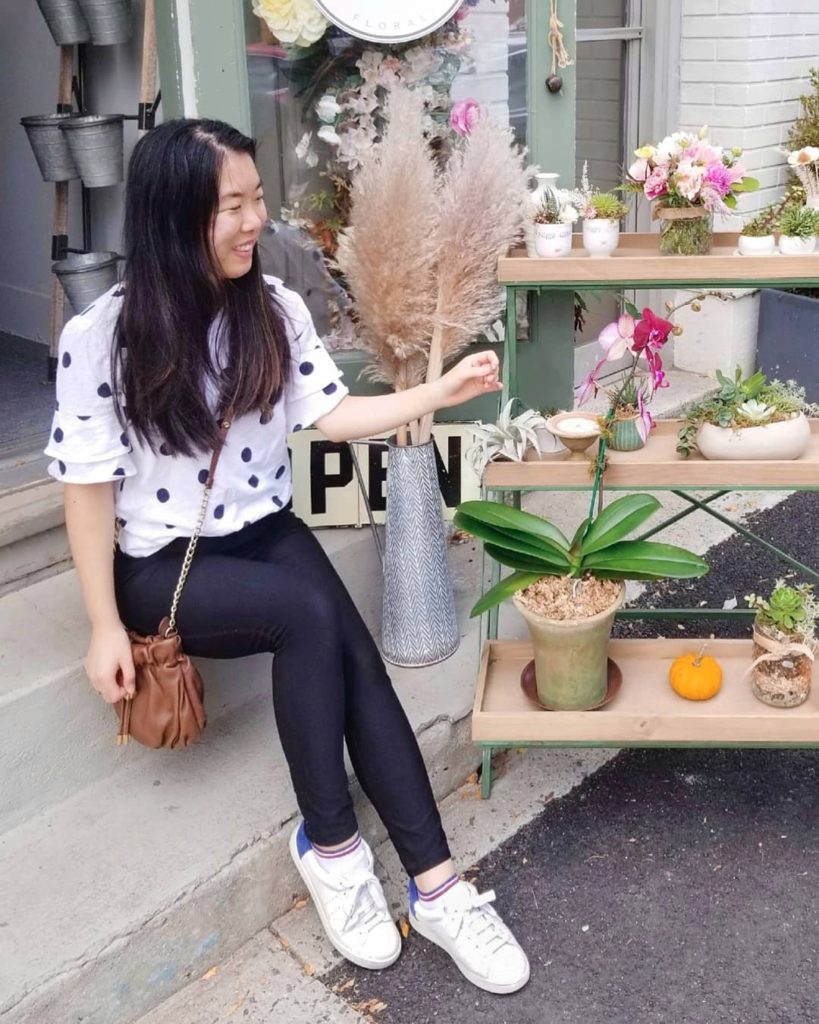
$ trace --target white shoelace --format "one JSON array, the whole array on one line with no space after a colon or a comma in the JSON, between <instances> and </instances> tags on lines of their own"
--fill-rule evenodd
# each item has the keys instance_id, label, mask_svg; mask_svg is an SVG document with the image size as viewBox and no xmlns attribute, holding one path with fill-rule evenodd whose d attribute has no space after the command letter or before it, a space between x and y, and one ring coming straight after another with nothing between
<instances>
[{"instance_id":1,"label":"white shoelace","mask_svg":"<svg viewBox=\"0 0 819 1024\"><path fill-rule=\"evenodd\" d=\"M484 951L490 954L496 952L511 939L511 934L497 914L488 905L497 898L493 889L481 894L473 891L468 905L462 909L461 917L456 935L464 928L476 950Z\"/></svg>"},{"instance_id":2,"label":"white shoelace","mask_svg":"<svg viewBox=\"0 0 819 1024\"><path fill-rule=\"evenodd\" d=\"M352 897L342 931L347 932L358 928L362 928L369 931L382 922L388 914L388 910L380 884L374 875L370 874L361 877L350 886L344 889L345 896L349 899L351 893Z\"/></svg>"}]
</instances>

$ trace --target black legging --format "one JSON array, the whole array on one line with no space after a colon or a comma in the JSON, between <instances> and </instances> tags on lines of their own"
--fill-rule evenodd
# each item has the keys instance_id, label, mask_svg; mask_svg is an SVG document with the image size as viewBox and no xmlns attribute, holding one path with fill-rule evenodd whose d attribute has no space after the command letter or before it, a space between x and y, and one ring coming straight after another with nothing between
<instances>
[{"instance_id":1,"label":"black legging","mask_svg":"<svg viewBox=\"0 0 819 1024\"><path fill-rule=\"evenodd\" d=\"M358 779L384 823L408 874L416 876L451 856L417 742L376 647L349 594L311 531L287 508L224 538L201 537L179 607L177 622L187 654L215 658L231 658L273 651L273 698L278 730L309 839L321 845L335 845L349 838L357 828L343 757L344 740ZM154 633L162 617L167 615L187 541L179 538L152 556L137 559L118 551L115 560L116 593L122 622L138 632Z\"/></svg>"}]
</instances>

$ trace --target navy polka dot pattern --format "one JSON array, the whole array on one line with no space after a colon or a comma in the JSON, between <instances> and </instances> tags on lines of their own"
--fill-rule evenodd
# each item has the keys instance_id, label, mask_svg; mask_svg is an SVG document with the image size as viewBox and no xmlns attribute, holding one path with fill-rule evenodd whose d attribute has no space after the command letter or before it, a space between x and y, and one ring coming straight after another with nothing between
<instances>
[{"instance_id":1,"label":"navy polka dot pattern","mask_svg":"<svg viewBox=\"0 0 819 1024\"><path fill-rule=\"evenodd\" d=\"M283 503L281 499L277 496L273 496L272 500L275 505L279 508L283 507Z\"/></svg>"},{"instance_id":2,"label":"navy polka dot pattern","mask_svg":"<svg viewBox=\"0 0 819 1024\"><path fill-rule=\"evenodd\" d=\"M175 529L175 528L174 524L168 524L166 523L165 525L166 529Z\"/></svg>"},{"instance_id":3,"label":"navy polka dot pattern","mask_svg":"<svg viewBox=\"0 0 819 1024\"><path fill-rule=\"evenodd\" d=\"M293 428L293 432L298 432L302 430L303 429L302 424L298 423L300 424L295 424Z\"/></svg>"},{"instance_id":4,"label":"navy polka dot pattern","mask_svg":"<svg viewBox=\"0 0 819 1024\"><path fill-rule=\"evenodd\" d=\"M107 382L100 385L97 389L97 393L100 397L105 398L110 398L112 395L112 391L110 386Z\"/></svg>"},{"instance_id":5,"label":"navy polka dot pattern","mask_svg":"<svg viewBox=\"0 0 819 1024\"><path fill-rule=\"evenodd\" d=\"M120 436L120 441L123 447L130 448L130 443L126 433L123 432Z\"/></svg>"},{"instance_id":6,"label":"navy polka dot pattern","mask_svg":"<svg viewBox=\"0 0 819 1024\"><path fill-rule=\"evenodd\" d=\"M209 473L207 469L202 469L198 474L197 478L199 483L204 485L207 481Z\"/></svg>"},{"instance_id":7,"label":"navy polka dot pattern","mask_svg":"<svg viewBox=\"0 0 819 1024\"><path fill-rule=\"evenodd\" d=\"M58 463L59 471L61 475L65 475L66 471L66 466L64 462L60 461L58 461Z\"/></svg>"},{"instance_id":8,"label":"navy polka dot pattern","mask_svg":"<svg viewBox=\"0 0 819 1024\"><path fill-rule=\"evenodd\" d=\"M114 470L114 475L117 476L125 476L125 469L121 467L119 467Z\"/></svg>"},{"instance_id":9,"label":"navy polka dot pattern","mask_svg":"<svg viewBox=\"0 0 819 1024\"><path fill-rule=\"evenodd\" d=\"M254 473L248 480L248 484L253 488L257 488L259 484L259 479Z\"/></svg>"},{"instance_id":10,"label":"navy polka dot pattern","mask_svg":"<svg viewBox=\"0 0 819 1024\"><path fill-rule=\"evenodd\" d=\"M62 429L58 427L54 430L53 434L53 438L55 442L59 443L63 441L64 435Z\"/></svg>"},{"instance_id":11,"label":"navy polka dot pattern","mask_svg":"<svg viewBox=\"0 0 819 1024\"><path fill-rule=\"evenodd\" d=\"M112 296L114 298L122 297L125 294L124 289L119 289L113 293Z\"/></svg>"},{"instance_id":12,"label":"navy polka dot pattern","mask_svg":"<svg viewBox=\"0 0 819 1024\"><path fill-rule=\"evenodd\" d=\"M66 368L70 367L71 363L71 357L70 353L66 351L62 357L62 367Z\"/></svg>"},{"instance_id":13,"label":"navy polka dot pattern","mask_svg":"<svg viewBox=\"0 0 819 1024\"><path fill-rule=\"evenodd\" d=\"M164 442L162 442L159 448L160 454L164 456L171 456L171 451L168 445Z\"/></svg>"},{"instance_id":14,"label":"navy polka dot pattern","mask_svg":"<svg viewBox=\"0 0 819 1024\"><path fill-rule=\"evenodd\" d=\"M275 475L275 479L279 480L284 474L286 470L286 465L280 466Z\"/></svg>"},{"instance_id":15,"label":"navy polka dot pattern","mask_svg":"<svg viewBox=\"0 0 819 1024\"><path fill-rule=\"evenodd\" d=\"M88 415L79 415L78 414L77 419L81 421L87 421L91 419L92 418Z\"/></svg>"},{"instance_id":16,"label":"navy polka dot pattern","mask_svg":"<svg viewBox=\"0 0 819 1024\"><path fill-rule=\"evenodd\" d=\"M310 361L305 361L300 364L299 369L301 374L305 376L310 375L314 370L314 366Z\"/></svg>"},{"instance_id":17,"label":"navy polka dot pattern","mask_svg":"<svg viewBox=\"0 0 819 1024\"><path fill-rule=\"evenodd\" d=\"M241 453L241 460L246 463L250 462L252 458L252 451L249 447L245 447Z\"/></svg>"},{"instance_id":18,"label":"navy polka dot pattern","mask_svg":"<svg viewBox=\"0 0 819 1024\"><path fill-rule=\"evenodd\" d=\"M127 524L127 520L121 517L117 517L117 522L120 527L125 527Z\"/></svg>"},{"instance_id":19,"label":"navy polka dot pattern","mask_svg":"<svg viewBox=\"0 0 819 1024\"><path fill-rule=\"evenodd\" d=\"M324 394L329 395L334 394L337 390L337 383L330 383L322 389Z\"/></svg>"},{"instance_id":20,"label":"navy polka dot pattern","mask_svg":"<svg viewBox=\"0 0 819 1024\"><path fill-rule=\"evenodd\" d=\"M224 515L225 509L224 504L220 504L215 507L214 512L214 519L222 519Z\"/></svg>"},{"instance_id":21,"label":"navy polka dot pattern","mask_svg":"<svg viewBox=\"0 0 819 1024\"><path fill-rule=\"evenodd\" d=\"M170 495L167 489L161 487L156 493L157 500L162 503L166 503L170 499Z\"/></svg>"}]
</instances>

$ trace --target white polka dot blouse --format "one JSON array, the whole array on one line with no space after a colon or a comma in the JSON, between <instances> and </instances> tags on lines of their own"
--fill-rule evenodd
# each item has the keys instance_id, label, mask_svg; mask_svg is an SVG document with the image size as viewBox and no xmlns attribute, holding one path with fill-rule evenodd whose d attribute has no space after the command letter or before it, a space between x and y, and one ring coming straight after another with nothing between
<instances>
[{"instance_id":1,"label":"white polka dot blouse","mask_svg":"<svg viewBox=\"0 0 819 1024\"><path fill-rule=\"evenodd\" d=\"M126 554L139 557L154 553L176 537L193 534L211 453L197 457L171 456L160 447L156 454L140 443L116 417L112 392L110 358L113 334L124 292L118 284L67 323L60 340L55 410L50 439L44 453L53 458L48 472L60 481L80 484L114 481L115 510L119 525L119 545ZM318 336L304 301L275 277L265 277L284 314L293 359L290 381L269 422L262 423L258 412L239 417L231 425L217 471L202 535L219 536L230 534L284 507L293 494L286 434L307 427L332 410L348 393L339 371ZM210 330L211 350L218 361L217 322ZM211 384L206 395L216 415L216 395Z\"/></svg>"}]
</instances>

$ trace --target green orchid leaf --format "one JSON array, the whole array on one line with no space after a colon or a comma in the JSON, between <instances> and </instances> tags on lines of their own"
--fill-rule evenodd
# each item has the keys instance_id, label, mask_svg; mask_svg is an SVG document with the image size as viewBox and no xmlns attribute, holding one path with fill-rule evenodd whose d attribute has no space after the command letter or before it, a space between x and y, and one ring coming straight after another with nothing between
<instances>
[{"instance_id":1,"label":"green orchid leaf","mask_svg":"<svg viewBox=\"0 0 819 1024\"><path fill-rule=\"evenodd\" d=\"M648 541L622 541L583 558L582 569L600 577L606 575L610 578L631 579L660 579L669 578L680 579L701 577L709 571L709 566L700 556L678 546Z\"/></svg>"},{"instance_id":2,"label":"green orchid leaf","mask_svg":"<svg viewBox=\"0 0 819 1024\"><path fill-rule=\"evenodd\" d=\"M625 309L633 318L637 319L641 318L642 315L638 307L629 301L625 301L624 304Z\"/></svg>"},{"instance_id":3,"label":"green orchid leaf","mask_svg":"<svg viewBox=\"0 0 819 1024\"><path fill-rule=\"evenodd\" d=\"M660 507L660 503L654 496L646 494L625 495L610 503L592 523L582 542L581 553L585 564L586 555L602 550L620 541L649 518Z\"/></svg>"},{"instance_id":4,"label":"green orchid leaf","mask_svg":"<svg viewBox=\"0 0 819 1024\"><path fill-rule=\"evenodd\" d=\"M587 516L582 522L575 533L571 542L570 551L571 554L577 554L580 548L580 542L585 535L591 522L591 518Z\"/></svg>"},{"instance_id":5,"label":"green orchid leaf","mask_svg":"<svg viewBox=\"0 0 819 1024\"><path fill-rule=\"evenodd\" d=\"M501 564L516 570L542 575L567 575L571 566L565 556L548 553L536 556L518 553L496 545L487 543L485 547L486 554Z\"/></svg>"},{"instance_id":6,"label":"green orchid leaf","mask_svg":"<svg viewBox=\"0 0 819 1024\"><path fill-rule=\"evenodd\" d=\"M520 572L516 572L501 581L484 594L471 610L470 617L475 617L504 601L519 591L531 585L541 578L541 574L532 574Z\"/></svg>"},{"instance_id":7,"label":"green orchid leaf","mask_svg":"<svg viewBox=\"0 0 819 1024\"><path fill-rule=\"evenodd\" d=\"M477 521L497 529L507 530L549 542L567 552L570 544L567 539L559 529L541 517L507 506L498 502L477 500L464 502L458 507L458 511Z\"/></svg>"},{"instance_id":8,"label":"green orchid leaf","mask_svg":"<svg viewBox=\"0 0 819 1024\"><path fill-rule=\"evenodd\" d=\"M471 534L486 543L490 543L509 552L535 558L545 558L561 556L565 564L566 559L561 548L555 545L530 536L520 534L514 531L507 531L494 528L465 514L459 508L454 517L454 525L459 529Z\"/></svg>"}]
</instances>

